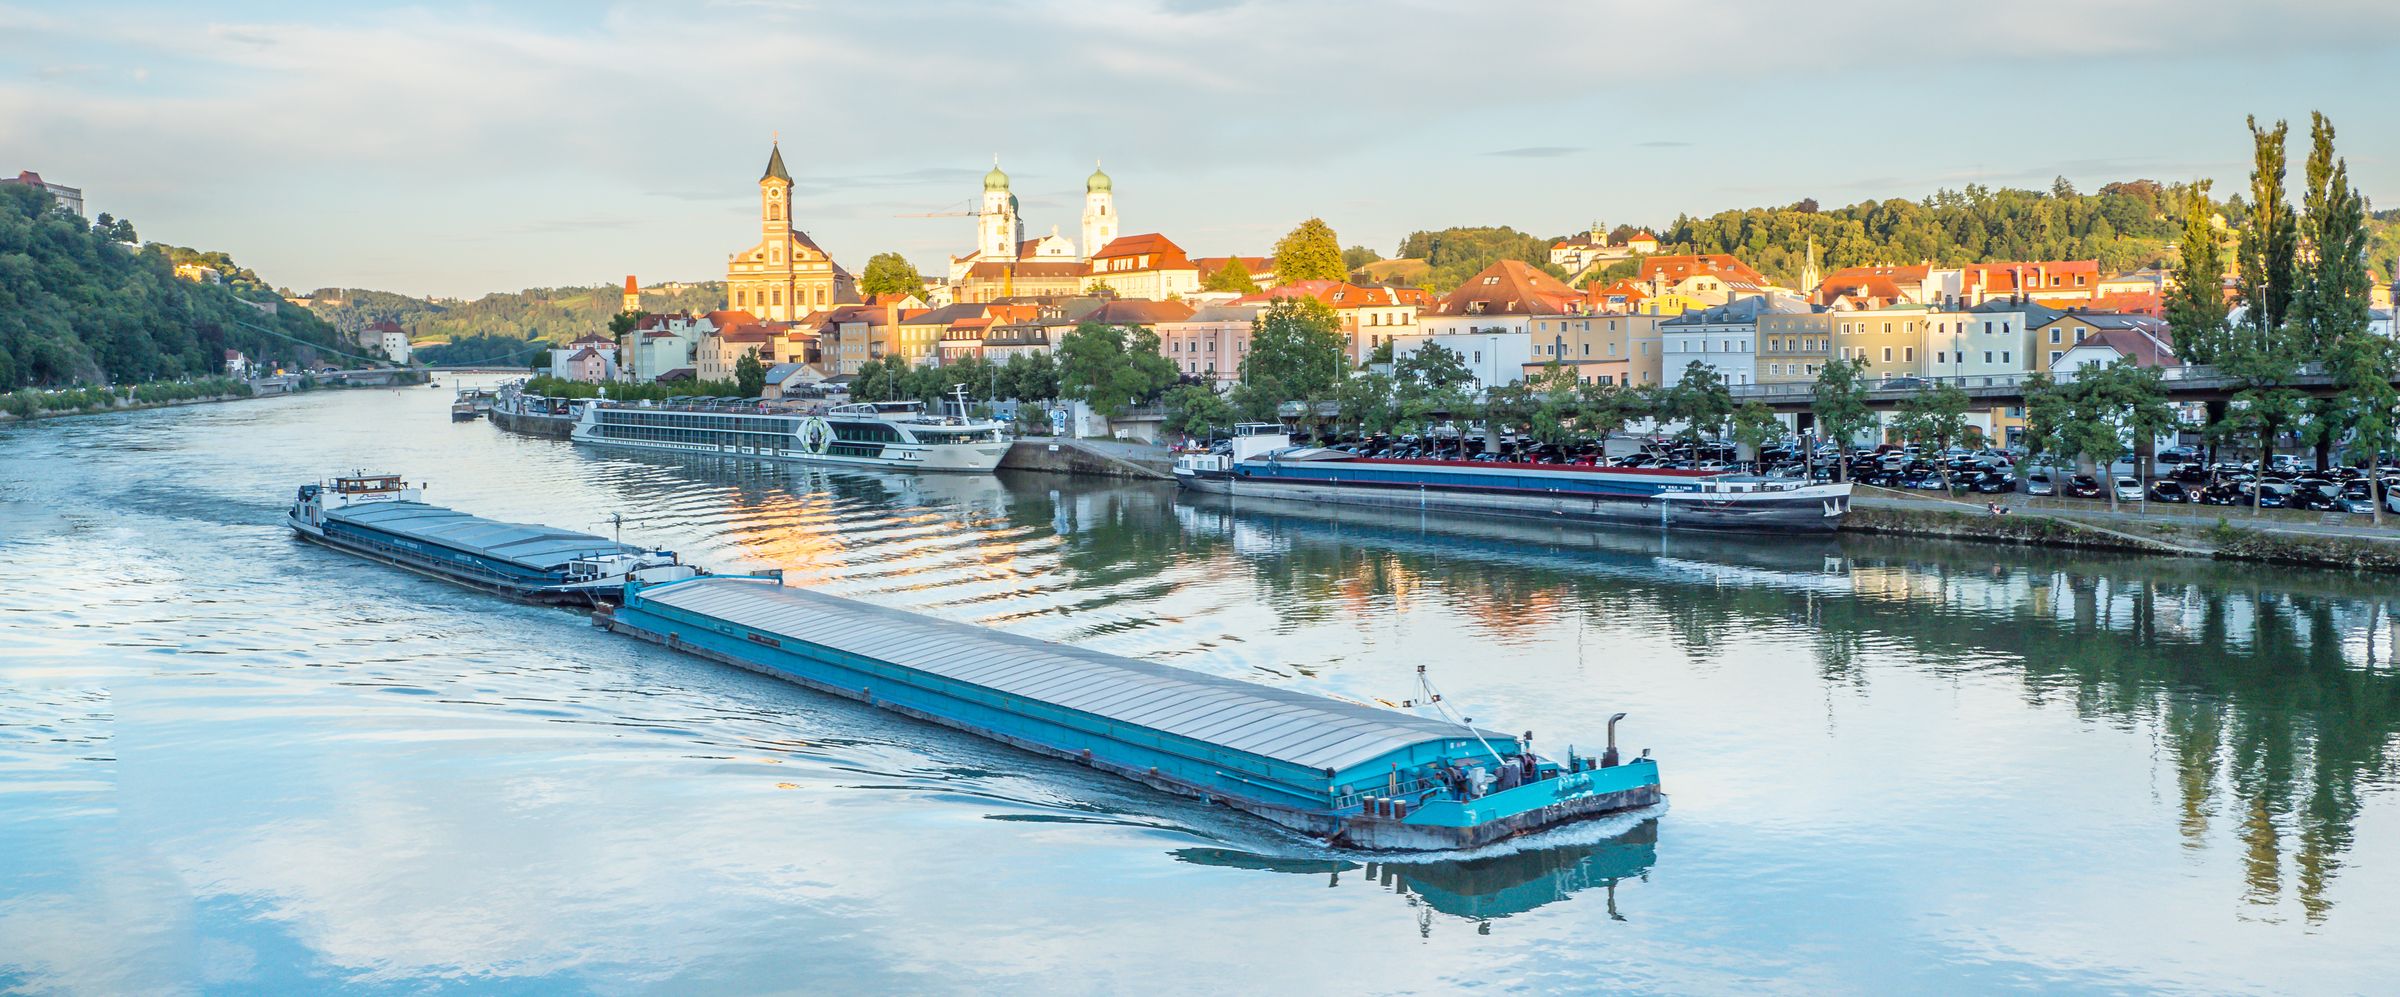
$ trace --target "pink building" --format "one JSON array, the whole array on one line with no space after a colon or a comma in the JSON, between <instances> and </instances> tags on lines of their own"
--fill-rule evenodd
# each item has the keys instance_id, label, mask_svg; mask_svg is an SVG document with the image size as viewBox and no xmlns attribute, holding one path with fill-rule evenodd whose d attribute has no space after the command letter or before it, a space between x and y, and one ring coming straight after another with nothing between
<instances>
[{"instance_id":1,"label":"pink building","mask_svg":"<svg viewBox=\"0 0 2400 997\"><path fill-rule=\"evenodd\" d=\"M1247 352L1253 324L1264 304L1224 304L1204 306L1183 320L1158 322L1154 327L1160 339L1160 349L1184 376L1210 379L1221 388L1238 382L1240 362Z\"/></svg>"}]
</instances>

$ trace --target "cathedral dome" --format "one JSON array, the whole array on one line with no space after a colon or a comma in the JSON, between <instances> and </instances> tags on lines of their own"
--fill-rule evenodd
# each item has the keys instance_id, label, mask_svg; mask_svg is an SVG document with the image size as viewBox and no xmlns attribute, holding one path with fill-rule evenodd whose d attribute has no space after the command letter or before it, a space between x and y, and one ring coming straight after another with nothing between
<instances>
[{"instance_id":1,"label":"cathedral dome","mask_svg":"<svg viewBox=\"0 0 2400 997\"><path fill-rule=\"evenodd\" d=\"M1006 191L1009 187L1009 179L995 161L994 167L984 176L984 190L989 191Z\"/></svg>"},{"instance_id":2,"label":"cathedral dome","mask_svg":"<svg viewBox=\"0 0 2400 997\"><path fill-rule=\"evenodd\" d=\"M1112 190L1112 181L1110 177L1099 169L1096 164L1095 170L1087 179L1087 193L1093 193L1108 192Z\"/></svg>"}]
</instances>

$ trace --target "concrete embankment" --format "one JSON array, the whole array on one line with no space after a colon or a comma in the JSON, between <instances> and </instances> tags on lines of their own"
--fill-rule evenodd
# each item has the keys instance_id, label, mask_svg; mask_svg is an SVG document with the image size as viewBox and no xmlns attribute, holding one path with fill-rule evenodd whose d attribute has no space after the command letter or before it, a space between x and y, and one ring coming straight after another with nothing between
<instances>
[{"instance_id":1,"label":"concrete embankment","mask_svg":"<svg viewBox=\"0 0 2400 997\"><path fill-rule=\"evenodd\" d=\"M1153 480L1172 480L1173 452L1161 447L1100 441L1034 437L1017 440L999 466L1007 470L1026 470L1081 475Z\"/></svg>"},{"instance_id":2,"label":"concrete embankment","mask_svg":"<svg viewBox=\"0 0 2400 997\"><path fill-rule=\"evenodd\" d=\"M2207 525L2116 516L2103 523L2057 514L2015 512L2000 516L1938 500L1873 497L1862 491L1844 522L1844 531L1962 541L2150 554L2289 565L2326 569L2400 573L2400 536L2385 536L2369 528L2340 529L2236 525L2223 519Z\"/></svg>"}]
</instances>

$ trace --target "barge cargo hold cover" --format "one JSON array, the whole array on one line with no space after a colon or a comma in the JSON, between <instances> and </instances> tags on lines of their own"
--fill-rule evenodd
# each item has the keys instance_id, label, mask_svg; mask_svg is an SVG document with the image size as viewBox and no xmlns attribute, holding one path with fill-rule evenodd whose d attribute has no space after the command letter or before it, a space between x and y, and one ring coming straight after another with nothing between
<instances>
[{"instance_id":1,"label":"barge cargo hold cover","mask_svg":"<svg viewBox=\"0 0 2400 997\"><path fill-rule=\"evenodd\" d=\"M1450 720L1333 699L946 621L783 586L779 578L725 575L625 587L623 603L597 617L611 629L1123 776L1161 789L1222 803L1343 845L1375 849L1446 849L1470 847L1584 817L1654 805L1660 798L1656 763L1645 757L1614 765L1616 758L1517 761L1528 749L1516 735L1465 727ZM1497 770L1506 763L1533 776L1488 792L1462 787L1455 770Z\"/></svg>"}]
</instances>

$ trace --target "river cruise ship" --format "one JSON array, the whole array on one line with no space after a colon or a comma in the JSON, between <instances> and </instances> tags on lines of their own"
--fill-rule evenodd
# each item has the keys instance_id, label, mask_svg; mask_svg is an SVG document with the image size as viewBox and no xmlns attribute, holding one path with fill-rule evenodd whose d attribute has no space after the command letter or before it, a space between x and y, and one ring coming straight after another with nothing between
<instances>
[{"instance_id":1,"label":"river cruise ship","mask_svg":"<svg viewBox=\"0 0 2400 997\"><path fill-rule=\"evenodd\" d=\"M1005 422L933 415L916 401L844 404L816 412L782 410L751 400L698 399L666 404L591 403L585 407L570 437L576 442L591 445L766 458L828 464L948 472L989 473L996 468L1011 446Z\"/></svg>"},{"instance_id":2,"label":"river cruise ship","mask_svg":"<svg viewBox=\"0 0 2400 997\"><path fill-rule=\"evenodd\" d=\"M667 581L699 577L699 569L681 563L675 552L647 550L601 537L540 526L494 521L423 502L422 485L409 485L398 475L361 473L300 485L286 516L289 527L301 538L365 558L473 588L532 602L588 604L617 595L628 580Z\"/></svg>"},{"instance_id":3,"label":"river cruise ship","mask_svg":"<svg viewBox=\"0 0 2400 997\"><path fill-rule=\"evenodd\" d=\"M1775 533L1833 531L1849 510L1850 484L1820 484L1717 471L1634 468L1437 459L1375 459L1326 448L1293 445L1278 425L1248 424L1238 428L1230 454L1190 454L1179 457L1174 473L1180 487L1202 493L1445 512L1631 525L1665 529Z\"/></svg>"}]
</instances>

